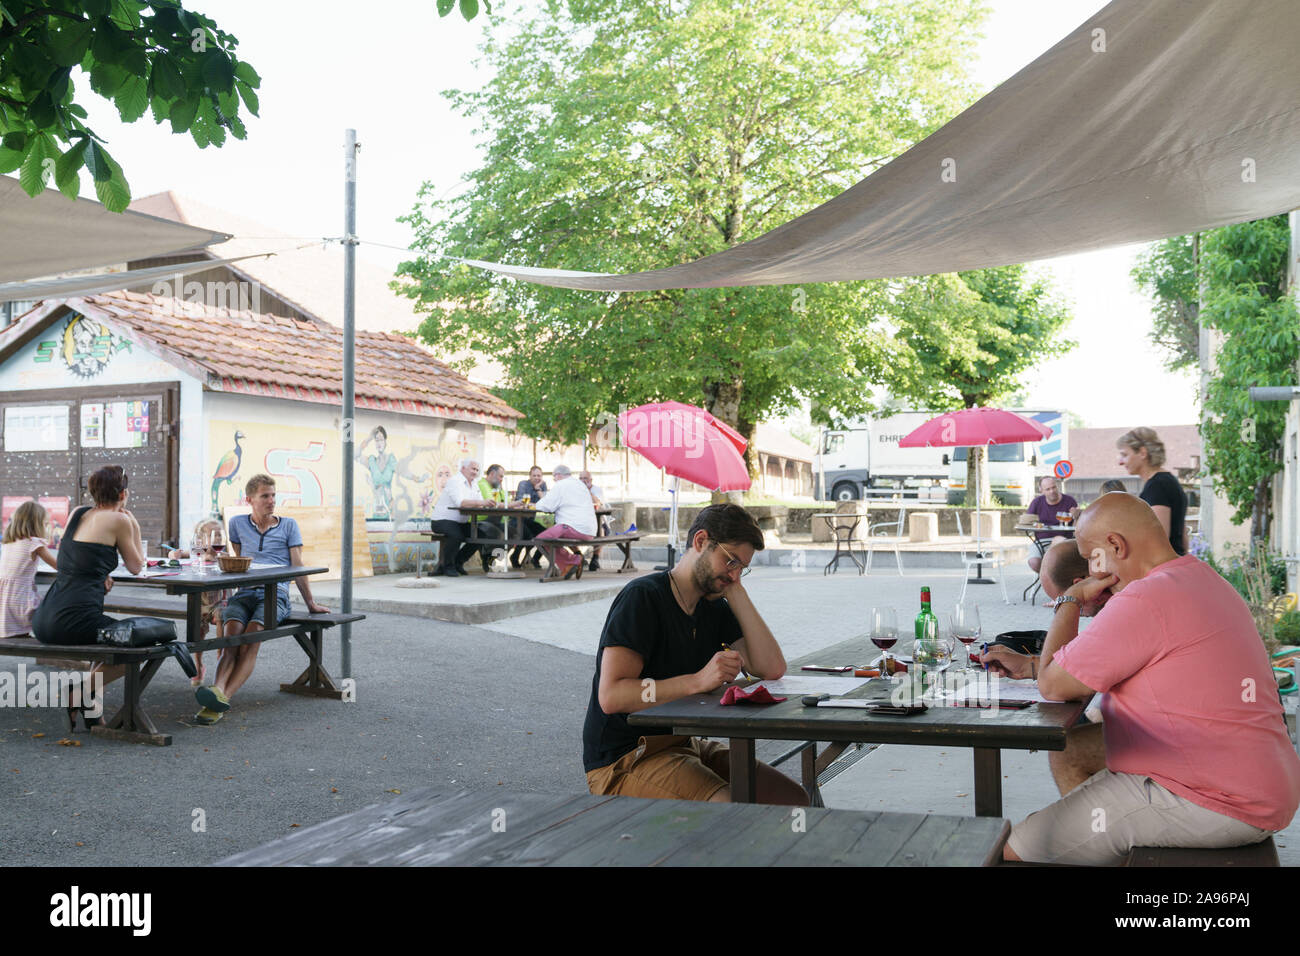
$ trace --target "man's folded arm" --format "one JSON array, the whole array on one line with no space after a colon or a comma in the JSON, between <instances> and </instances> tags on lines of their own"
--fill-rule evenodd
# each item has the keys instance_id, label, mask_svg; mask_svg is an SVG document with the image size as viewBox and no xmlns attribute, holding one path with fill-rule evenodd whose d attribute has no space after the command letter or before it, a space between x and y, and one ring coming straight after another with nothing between
<instances>
[{"instance_id":1,"label":"man's folded arm","mask_svg":"<svg viewBox=\"0 0 1300 956\"><path fill-rule=\"evenodd\" d=\"M645 659L637 652L623 646L607 646L601 650L601 671L598 689L598 701L603 713L610 714L637 712L655 705L713 689L702 685L701 674L685 675L659 680L641 678Z\"/></svg>"}]
</instances>

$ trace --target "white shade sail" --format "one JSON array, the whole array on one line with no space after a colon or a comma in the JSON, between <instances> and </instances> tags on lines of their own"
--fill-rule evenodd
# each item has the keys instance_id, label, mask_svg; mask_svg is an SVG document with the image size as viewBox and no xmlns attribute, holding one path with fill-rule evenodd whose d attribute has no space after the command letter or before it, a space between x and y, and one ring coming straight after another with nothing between
<instances>
[{"instance_id":1,"label":"white shade sail","mask_svg":"<svg viewBox=\"0 0 1300 956\"><path fill-rule=\"evenodd\" d=\"M1300 205L1300 7L1296 0L1115 0L1017 74L898 158L832 200L759 238L688 264L625 275L521 267L467 260L469 264L530 282L577 289L625 291L819 282L934 274L1016 263L1187 233L1285 212Z\"/></svg>"},{"instance_id":2,"label":"white shade sail","mask_svg":"<svg viewBox=\"0 0 1300 956\"><path fill-rule=\"evenodd\" d=\"M52 187L35 197L28 196L14 177L0 176L0 282L13 282L202 248L230 237L224 234L133 212L113 213L93 200L79 199L71 201Z\"/></svg>"}]
</instances>

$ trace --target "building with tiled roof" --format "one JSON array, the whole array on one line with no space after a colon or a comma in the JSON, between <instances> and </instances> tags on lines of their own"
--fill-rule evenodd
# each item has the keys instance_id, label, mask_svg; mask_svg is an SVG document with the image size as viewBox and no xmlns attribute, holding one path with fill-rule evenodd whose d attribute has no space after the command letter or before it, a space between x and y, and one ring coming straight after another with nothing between
<instances>
[{"instance_id":1,"label":"building with tiled roof","mask_svg":"<svg viewBox=\"0 0 1300 956\"><path fill-rule=\"evenodd\" d=\"M0 334L0 420L4 424L0 488L8 512L28 498L42 499L57 517L82 502L87 475L109 461L129 468L133 501L147 541L181 541L200 518L238 504L248 477L261 471L276 478L279 502L302 509L337 509L341 499L342 333L319 318L275 315L138 293L120 292L41 303ZM385 332L356 332L355 498L373 529L391 528L427 512L460 457L483 455L487 427L513 429L520 414L484 388L469 381L410 338Z\"/></svg>"}]
</instances>

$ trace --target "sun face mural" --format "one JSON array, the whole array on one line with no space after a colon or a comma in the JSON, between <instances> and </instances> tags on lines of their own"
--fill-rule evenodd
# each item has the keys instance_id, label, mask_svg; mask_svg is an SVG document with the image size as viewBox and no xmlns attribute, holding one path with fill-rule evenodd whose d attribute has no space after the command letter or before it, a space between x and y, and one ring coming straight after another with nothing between
<instances>
[{"instance_id":1,"label":"sun face mural","mask_svg":"<svg viewBox=\"0 0 1300 956\"><path fill-rule=\"evenodd\" d=\"M57 353L72 372L80 378L90 379L99 375L117 352L131 352L131 344L128 339L114 334L106 327L80 314L73 314L65 324L57 339L41 341L32 360L35 364L51 363Z\"/></svg>"}]
</instances>

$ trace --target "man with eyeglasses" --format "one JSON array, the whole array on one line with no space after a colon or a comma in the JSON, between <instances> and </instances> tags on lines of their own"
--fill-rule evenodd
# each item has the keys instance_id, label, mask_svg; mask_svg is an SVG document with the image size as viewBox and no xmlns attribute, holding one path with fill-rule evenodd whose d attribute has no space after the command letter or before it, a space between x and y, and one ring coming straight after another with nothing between
<instances>
[{"instance_id":1,"label":"man with eyeglasses","mask_svg":"<svg viewBox=\"0 0 1300 956\"><path fill-rule=\"evenodd\" d=\"M752 676L775 679L785 674L786 660L769 628L762 619L741 582L756 552L765 548L762 533L753 517L738 505L720 504L703 508L689 530L687 549L674 569L633 580L616 596L602 631L584 730L584 763L589 789L594 794L730 802L728 749L723 743L672 734L671 727L633 729L626 719L630 713L693 694L713 691L736 678L743 666ZM799 784L761 762L757 766L758 802L806 806L807 796Z\"/></svg>"}]
</instances>

